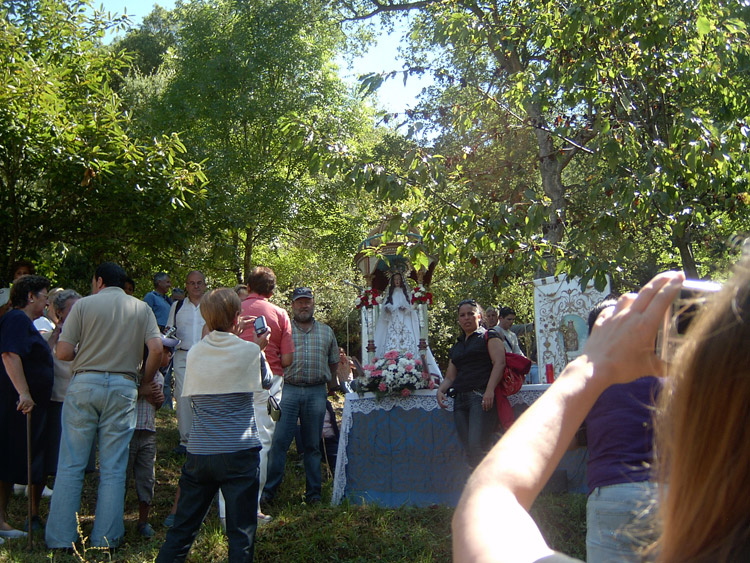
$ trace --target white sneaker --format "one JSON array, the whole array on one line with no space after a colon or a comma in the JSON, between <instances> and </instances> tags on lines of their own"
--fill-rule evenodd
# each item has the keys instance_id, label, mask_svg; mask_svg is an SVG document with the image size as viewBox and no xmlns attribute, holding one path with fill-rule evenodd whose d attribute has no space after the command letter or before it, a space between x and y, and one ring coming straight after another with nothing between
<instances>
[{"instance_id":1,"label":"white sneaker","mask_svg":"<svg viewBox=\"0 0 750 563\"><path fill-rule=\"evenodd\" d=\"M51 498L53 494L53 490L49 488L45 485L45 486L42 493L42 497L45 498Z\"/></svg>"},{"instance_id":2,"label":"white sneaker","mask_svg":"<svg viewBox=\"0 0 750 563\"><path fill-rule=\"evenodd\" d=\"M273 518L269 515L263 514L262 512L258 512L257 515L257 523L258 527L262 526L271 522Z\"/></svg>"},{"instance_id":3,"label":"white sneaker","mask_svg":"<svg viewBox=\"0 0 750 563\"><path fill-rule=\"evenodd\" d=\"M26 494L27 494L27 487L26 485L18 484L14 484L13 489L13 493L17 495Z\"/></svg>"}]
</instances>

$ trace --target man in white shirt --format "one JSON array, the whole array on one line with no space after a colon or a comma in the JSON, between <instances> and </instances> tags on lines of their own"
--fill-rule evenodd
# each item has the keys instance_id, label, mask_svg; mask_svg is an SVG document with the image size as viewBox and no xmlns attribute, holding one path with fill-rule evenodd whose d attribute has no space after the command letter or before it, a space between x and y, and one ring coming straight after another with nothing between
<instances>
[{"instance_id":1,"label":"man in white shirt","mask_svg":"<svg viewBox=\"0 0 750 563\"><path fill-rule=\"evenodd\" d=\"M497 326L493 327L501 336L507 353L513 353L526 356L521 351L517 335L510 330L515 321L516 315L515 311L509 307L502 307L499 312L499 321Z\"/></svg>"},{"instance_id":2,"label":"man in white shirt","mask_svg":"<svg viewBox=\"0 0 750 563\"><path fill-rule=\"evenodd\" d=\"M204 275L198 270L189 272L186 281L187 297L180 301L175 301L172 305L167 322L168 326L176 328L175 337L180 340L180 345L175 351L173 360L174 378L174 393L180 438L180 444L174 449L175 453L185 453L192 422L192 413L190 399L181 397L184 383L187 354L192 345L200 341L205 322L201 315L199 306L201 299L207 288Z\"/></svg>"}]
</instances>

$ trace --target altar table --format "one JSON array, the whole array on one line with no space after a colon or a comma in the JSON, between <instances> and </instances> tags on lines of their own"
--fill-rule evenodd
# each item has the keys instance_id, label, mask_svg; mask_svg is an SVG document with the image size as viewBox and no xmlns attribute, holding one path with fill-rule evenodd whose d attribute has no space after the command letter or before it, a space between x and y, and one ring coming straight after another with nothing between
<instances>
[{"instance_id":1,"label":"altar table","mask_svg":"<svg viewBox=\"0 0 750 563\"><path fill-rule=\"evenodd\" d=\"M388 397L378 400L373 393L366 393L361 397L356 393L348 393L345 398L333 487L332 504L339 504L345 497L354 503L374 503L389 507L396 507L406 504L420 506L435 504L456 505L469 475L469 469L456 432L450 398L448 409L439 409L436 398L436 390L418 390L408 398ZM509 398L511 405L532 404L550 385L524 385L520 391Z\"/></svg>"},{"instance_id":2,"label":"altar table","mask_svg":"<svg viewBox=\"0 0 750 563\"><path fill-rule=\"evenodd\" d=\"M383 506L396 507L406 504L420 506L435 504L457 505L469 473L455 428L452 411L440 410L436 400L436 390L418 390L407 398L386 397L378 401L373 393L367 393L362 397L355 393L347 393L342 419L332 498L334 506L346 498L355 503L376 503Z\"/></svg>"}]
</instances>

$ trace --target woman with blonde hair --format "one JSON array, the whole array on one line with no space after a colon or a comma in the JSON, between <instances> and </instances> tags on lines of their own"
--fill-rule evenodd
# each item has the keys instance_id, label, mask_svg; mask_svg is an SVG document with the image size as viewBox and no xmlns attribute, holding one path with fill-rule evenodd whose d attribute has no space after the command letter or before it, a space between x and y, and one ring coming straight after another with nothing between
<instances>
[{"instance_id":1,"label":"woman with blonde hair","mask_svg":"<svg viewBox=\"0 0 750 563\"><path fill-rule=\"evenodd\" d=\"M656 335L666 311L679 292L685 276L675 271L658 275L637 294L622 295L614 308L601 313L581 356L569 364L555 383L510 429L471 476L453 519L454 561L572 561L567 556L551 551L528 512L596 398L610 385L629 382L646 375L667 375L655 424L661 500L655 525L659 537L644 557L665 562L704 561L741 561L750 558L750 495L746 494L750 477L750 277L750 270L746 264L705 307L688 333L688 340L670 368L653 352Z\"/></svg>"}]
</instances>

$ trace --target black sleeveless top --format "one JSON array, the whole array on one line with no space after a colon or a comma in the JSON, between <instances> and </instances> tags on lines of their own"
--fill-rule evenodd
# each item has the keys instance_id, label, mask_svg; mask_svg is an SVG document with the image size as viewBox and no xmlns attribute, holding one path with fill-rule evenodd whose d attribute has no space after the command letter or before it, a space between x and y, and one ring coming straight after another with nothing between
<instances>
[{"instance_id":1,"label":"black sleeveless top","mask_svg":"<svg viewBox=\"0 0 750 563\"><path fill-rule=\"evenodd\" d=\"M501 338L499 334L493 329L488 330L480 326L475 332L467 336L463 333L450 350L450 358L457 370L457 375L453 385L457 392L463 392L475 390L484 392L492 370L492 361L488 351L488 340L494 338Z\"/></svg>"}]
</instances>

